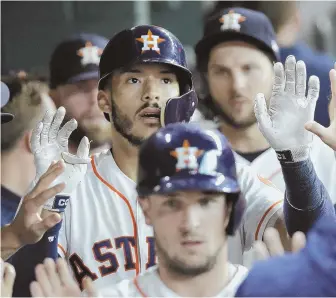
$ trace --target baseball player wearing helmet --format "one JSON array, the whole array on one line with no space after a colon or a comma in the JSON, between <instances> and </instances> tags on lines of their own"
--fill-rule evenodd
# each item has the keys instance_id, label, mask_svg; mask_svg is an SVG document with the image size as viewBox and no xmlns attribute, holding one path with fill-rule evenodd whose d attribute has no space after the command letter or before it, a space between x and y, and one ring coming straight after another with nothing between
<instances>
[{"instance_id":1,"label":"baseball player wearing helmet","mask_svg":"<svg viewBox=\"0 0 336 298\"><path fill-rule=\"evenodd\" d=\"M254 112L254 99L257 93L263 93L268 101L273 96L272 85L280 77L273 70L273 63L280 61L276 37L271 23L267 17L262 13L238 7L233 7L218 11L206 21L204 28L204 35L195 48L197 60L197 67L202 76L203 87L200 91L200 102L199 107L207 119L214 120L219 128L229 140L235 151L235 157L237 162L245 165L249 165L261 175L276 185L282 192L286 189L279 159L282 155L277 155L271 142L260 130ZM319 177L327 189L333 201L336 197L336 185L330 174L331 171L336 173L336 164L333 157L333 152L318 139L313 138L309 147L310 156ZM291 55L284 64L285 68L286 84L291 86L295 89L285 89L284 101L293 95L301 101L305 97L307 72L304 61L297 61ZM313 106L309 105L306 110L307 114L315 111L316 101L319 94L319 85L316 77L312 76L308 86L310 91L314 93ZM282 132L281 137L288 140L288 131L292 128L288 104L287 109L282 111L289 115L283 118L280 128ZM299 135L295 135L297 142L294 146L299 145ZM294 95L292 91L300 91ZM300 135L305 138L307 133Z\"/></svg>"},{"instance_id":2,"label":"baseball player wearing helmet","mask_svg":"<svg viewBox=\"0 0 336 298\"><path fill-rule=\"evenodd\" d=\"M247 269L239 265L233 265L228 260L228 235L234 235L238 229L244 213L245 201L240 192L233 153L227 140L221 133L202 129L198 125L175 123L161 129L147 140L140 148L137 187L139 202L147 225L153 226L158 265L133 279L123 281L115 286L110 284L104 295L111 297L232 297L247 273ZM37 268L37 281L30 286L34 297L55 295L60 296L80 294L79 288L69 281L65 283L72 287L71 293L64 287L57 287L57 279L65 279L60 269L58 274L55 265L48 259L48 263ZM49 278L42 272L44 267L56 280L48 291L44 280ZM58 261L57 268L64 267L64 263Z\"/></svg>"},{"instance_id":3,"label":"baseball player wearing helmet","mask_svg":"<svg viewBox=\"0 0 336 298\"><path fill-rule=\"evenodd\" d=\"M138 26L118 33L113 37L105 48L100 61L100 75L98 101L100 107L111 122L113 143L112 149L98 155L93 156L85 176L87 158L82 149L75 157L68 153L66 149L68 136L75 127L75 122L70 121L59 130L65 111L62 107L55 115L47 114L43 120L41 126L33 133L32 144L39 173L44 171L52 160L63 159L67 162L63 179L68 183L64 192L46 204L45 209L51 212L64 212L62 228L58 238L59 254L67 260L77 281L81 284L85 276L90 276L103 294L111 283L116 283L124 279L132 278L156 264L154 240L152 227L147 224L137 198L136 188L139 146L162 126L178 122L188 122L196 107L197 99L192 83L191 74L186 65L184 50L179 40L165 29L153 26ZM229 261L242 264L243 250L248 250L256 239L262 239L264 228L275 225L287 236L281 210L283 198L283 194L266 181L259 177L247 167L239 167L237 175L242 194L246 201L247 208L238 232L228 240ZM83 139L81 148L87 147L87 140ZM180 156L180 163L188 162L184 156Z\"/></svg>"}]
</instances>

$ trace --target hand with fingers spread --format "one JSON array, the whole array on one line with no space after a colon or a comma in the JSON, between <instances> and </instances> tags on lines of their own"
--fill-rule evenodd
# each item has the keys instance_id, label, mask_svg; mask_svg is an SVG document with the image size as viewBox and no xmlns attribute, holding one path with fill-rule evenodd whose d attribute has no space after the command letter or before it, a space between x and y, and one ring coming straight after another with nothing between
<instances>
[{"instance_id":1,"label":"hand with fingers spread","mask_svg":"<svg viewBox=\"0 0 336 298\"><path fill-rule=\"evenodd\" d=\"M284 254L285 250L281 241L279 233L275 228L271 227L266 229L263 237L263 241L256 241L254 244L254 252L257 260L264 260L276 256L280 256ZM306 237L304 233L299 231L295 233L291 239L291 252L295 253L299 251L306 246Z\"/></svg>"},{"instance_id":2,"label":"hand with fingers spread","mask_svg":"<svg viewBox=\"0 0 336 298\"><path fill-rule=\"evenodd\" d=\"M335 151L335 157L336 155L336 62L333 70L331 70L329 74L331 85L332 96L330 102L329 110L330 118L331 122L329 127L327 128L314 121L308 122L305 126L306 129L311 132L318 136L321 140Z\"/></svg>"},{"instance_id":3,"label":"hand with fingers spread","mask_svg":"<svg viewBox=\"0 0 336 298\"><path fill-rule=\"evenodd\" d=\"M306 160L309 156L313 135L304 128L305 123L314 119L315 106L319 95L320 84L319 79L315 76L310 76L308 84L308 91L306 97L306 67L304 61L296 61L294 56L288 56L285 63L285 70L282 64L278 62L274 66L275 79L268 109L264 95L260 93L255 97L255 113L260 130L269 143L277 153L278 159L282 162L288 163Z\"/></svg>"},{"instance_id":4,"label":"hand with fingers spread","mask_svg":"<svg viewBox=\"0 0 336 298\"><path fill-rule=\"evenodd\" d=\"M24 245L36 243L41 239L45 232L57 224L61 220L61 216L55 212L43 218L42 218L41 214L43 206L49 199L54 197L59 193L63 191L65 187L64 183L57 184L51 187L50 186L64 171L64 164L60 161L56 163L52 163L46 173L42 175L34 189L23 198L17 214L15 218L11 224L2 228L1 231L1 258L6 259Z\"/></svg>"},{"instance_id":5,"label":"hand with fingers spread","mask_svg":"<svg viewBox=\"0 0 336 298\"><path fill-rule=\"evenodd\" d=\"M1 265L0 263L1 269L0 267L1 281L1 297L12 297L13 288L16 275L15 268L11 265L12 264L6 263L1 259L0 258Z\"/></svg>"},{"instance_id":6,"label":"hand with fingers spread","mask_svg":"<svg viewBox=\"0 0 336 298\"><path fill-rule=\"evenodd\" d=\"M63 259L59 258L56 262L56 264L54 260L47 258L49 259L45 259L44 264L37 265L35 269L36 281L32 282L30 286L30 290L33 297L78 297L82 296L81 290L78 285L73 278L70 272L66 263ZM99 297L94 287L91 279L87 277L83 282L83 289L85 290L88 297Z\"/></svg>"},{"instance_id":7,"label":"hand with fingers spread","mask_svg":"<svg viewBox=\"0 0 336 298\"><path fill-rule=\"evenodd\" d=\"M60 127L65 115L65 109L61 106L55 113L49 112L46 113L41 123L34 129L31 140L31 147L34 155L36 168L37 168L37 177L46 170L52 161L62 160L64 163L64 173L57 178L54 183L66 182L66 186L63 192L47 201L44 207L46 210L60 212L64 211L70 195L75 189L85 174L87 169L87 165L90 161L89 154L89 142L87 137L83 137L78 147L77 154L73 155L68 152L68 144L69 136L77 126L77 122L73 119L69 121L60 129Z\"/></svg>"}]
</instances>

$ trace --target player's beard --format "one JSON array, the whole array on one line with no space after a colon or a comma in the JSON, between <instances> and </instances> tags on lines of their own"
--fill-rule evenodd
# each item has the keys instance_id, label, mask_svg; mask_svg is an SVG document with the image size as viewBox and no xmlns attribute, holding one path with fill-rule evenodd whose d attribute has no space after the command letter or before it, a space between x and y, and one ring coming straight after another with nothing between
<instances>
[{"instance_id":1,"label":"player's beard","mask_svg":"<svg viewBox=\"0 0 336 298\"><path fill-rule=\"evenodd\" d=\"M231 126L237 129L245 129L250 127L256 124L257 122L253 109L244 120L236 120L231 114L233 113L228 112L221 106L214 101L214 99L210 99L213 105L214 114L222 121Z\"/></svg>"},{"instance_id":2,"label":"player's beard","mask_svg":"<svg viewBox=\"0 0 336 298\"><path fill-rule=\"evenodd\" d=\"M111 107L112 111L111 113L114 126L117 132L121 134L128 142L134 146L138 147L139 146L144 142L146 138L144 137L140 137L130 133L134 125L133 121L124 113L121 110L117 105L113 99L112 97L111 100Z\"/></svg>"},{"instance_id":3,"label":"player's beard","mask_svg":"<svg viewBox=\"0 0 336 298\"><path fill-rule=\"evenodd\" d=\"M179 276L194 277L200 275L209 271L216 265L218 255L219 255L224 244L219 246L218 250L212 255L209 255L204 263L197 266L192 266L188 265L177 257L174 258L170 257L164 246L160 244L160 242L157 237L155 237L156 241L155 242L156 253L160 256L161 261L159 261L161 264L164 263L169 271L170 272Z\"/></svg>"}]
</instances>

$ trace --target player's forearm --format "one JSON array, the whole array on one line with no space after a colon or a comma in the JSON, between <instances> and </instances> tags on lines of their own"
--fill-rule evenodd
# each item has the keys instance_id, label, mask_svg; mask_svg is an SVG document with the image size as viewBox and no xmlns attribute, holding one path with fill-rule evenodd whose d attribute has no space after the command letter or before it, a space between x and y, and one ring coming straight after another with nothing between
<instances>
[{"instance_id":1,"label":"player's forearm","mask_svg":"<svg viewBox=\"0 0 336 298\"><path fill-rule=\"evenodd\" d=\"M27 297L31 296L29 288L30 283L35 280L35 269L36 265L42 263L47 258L51 258L55 259L58 257L57 252L58 235L61 227L62 221L55 226L46 232L41 240L35 244L27 245L21 249L8 259L8 262L12 264L15 268L16 272L16 278L13 291L13 297Z\"/></svg>"},{"instance_id":2,"label":"player's forearm","mask_svg":"<svg viewBox=\"0 0 336 298\"><path fill-rule=\"evenodd\" d=\"M13 228L9 225L6 226L1 228L1 259L6 260L12 255L20 249L22 245L21 244L18 238L12 229Z\"/></svg>"},{"instance_id":3,"label":"player's forearm","mask_svg":"<svg viewBox=\"0 0 336 298\"><path fill-rule=\"evenodd\" d=\"M286 189L284 204L284 211L286 226L289 234L291 235L297 231L307 232L319 217L324 216L331 216L335 217L335 212L327 191L323 184L318 177L310 160L288 164L282 164L282 168Z\"/></svg>"}]
</instances>

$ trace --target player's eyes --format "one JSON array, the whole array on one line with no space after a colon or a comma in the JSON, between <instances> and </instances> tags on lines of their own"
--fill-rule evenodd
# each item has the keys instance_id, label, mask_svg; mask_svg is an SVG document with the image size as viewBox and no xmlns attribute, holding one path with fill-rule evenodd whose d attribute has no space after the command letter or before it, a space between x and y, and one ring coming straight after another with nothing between
<instances>
[{"instance_id":1,"label":"player's eyes","mask_svg":"<svg viewBox=\"0 0 336 298\"><path fill-rule=\"evenodd\" d=\"M162 81L164 84L171 84L172 82L172 80L168 78L163 78Z\"/></svg>"},{"instance_id":2,"label":"player's eyes","mask_svg":"<svg viewBox=\"0 0 336 298\"><path fill-rule=\"evenodd\" d=\"M203 198L199 200L199 204L204 207L208 206L211 202L213 202L215 201L211 198Z\"/></svg>"},{"instance_id":3,"label":"player's eyes","mask_svg":"<svg viewBox=\"0 0 336 298\"><path fill-rule=\"evenodd\" d=\"M177 209L179 206L179 202L175 199L169 199L171 200L167 200L164 204L166 206L172 209Z\"/></svg>"},{"instance_id":4,"label":"player's eyes","mask_svg":"<svg viewBox=\"0 0 336 298\"><path fill-rule=\"evenodd\" d=\"M135 78L131 78L127 80L127 83L134 84L138 83L141 81L139 79Z\"/></svg>"}]
</instances>

